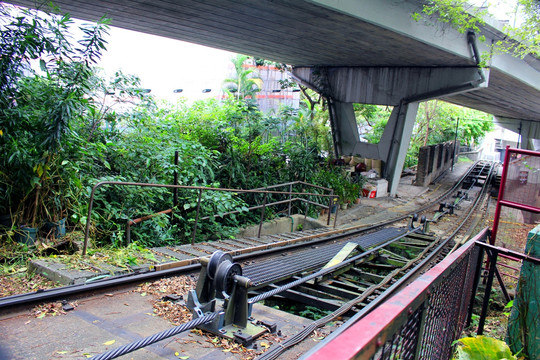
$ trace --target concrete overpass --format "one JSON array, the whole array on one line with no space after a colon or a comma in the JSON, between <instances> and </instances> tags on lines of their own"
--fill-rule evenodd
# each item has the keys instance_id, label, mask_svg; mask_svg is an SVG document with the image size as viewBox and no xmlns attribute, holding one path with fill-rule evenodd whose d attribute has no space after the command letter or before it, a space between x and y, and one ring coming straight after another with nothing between
<instances>
[{"instance_id":1,"label":"concrete overpass","mask_svg":"<svg viewBox=\"0 0 540 360\"><path fill-rule=\"evenodd\" d=\"M520 59L505 55L494 55L488 69L477 68L479 54L490 49L486 45L505 37L496 22L483 27L480 34L461 34L435 20L414 22L411 13L422 9L422 1L372 0L259 0L137 0L58 0L54 3L77 18L95 21L105 14L112 19L113 26L177 39L281 62L293 65L294 78L329 97L332 131L339 154L358 154L364 157L382 159L385 163L385 177L389 180L391 195L395 193L412 131L419 101L437 98L490 113L507 122L521 123L522 135L527 139L540 138L537 124L540 120L540 59L530 56ZM395 106L380 143L376 145L360 142L352 106L354 102ZM35 1L13 0L8 2L35 8ZM477 42L478 35L486 36L486 43Z\"/></svg>"}]
</instances>

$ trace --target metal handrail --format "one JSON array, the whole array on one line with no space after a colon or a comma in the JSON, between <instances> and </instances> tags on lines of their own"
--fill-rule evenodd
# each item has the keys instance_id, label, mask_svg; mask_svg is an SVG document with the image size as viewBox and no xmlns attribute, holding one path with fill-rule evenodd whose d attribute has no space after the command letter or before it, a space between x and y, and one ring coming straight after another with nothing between
<instances>
[{"instance_id":1,"label":"metal handrail","mask_svg":"<svg viewBox=\"0 0 540 360\"><path fill-rule=\"evenodd\" d=\"M196 219L194 226L194 235L197 227L202 191L220 191L240 193L248 193L265 194L265 199L264 204L255 208L262 208L261 217L261 222L259 228L259 236L264 216L265 207L274 205L265 203L269 194L289 195L289 199L285 202L295 201L299 198L292 199L292 195L309 196L317 196L330 198L328 206L311 202L310 203L329 209L328 220L329 225L332 202L335 199L340 197L333 194L333 189L326 188L302 182L297 182L268 186L270 187L249 190L221 188L197 186L145 183L110 181L102 181L93 186L90 197L88 211L84 240L82 255L86 255L88 244L89 233L91 221L91 214L93 206L95 191L100 187L105 185L124 186L131 186L178 189L199 190ZM299 183L332 192L329 194L288 192L280 191L264 190L262 189L273 188L280 186L288 186L292 187L295 183ZM301 201L307 202L307 199L301 199ZM192 243L195 241L193 237Z\"/></svg>"}]
</instances>

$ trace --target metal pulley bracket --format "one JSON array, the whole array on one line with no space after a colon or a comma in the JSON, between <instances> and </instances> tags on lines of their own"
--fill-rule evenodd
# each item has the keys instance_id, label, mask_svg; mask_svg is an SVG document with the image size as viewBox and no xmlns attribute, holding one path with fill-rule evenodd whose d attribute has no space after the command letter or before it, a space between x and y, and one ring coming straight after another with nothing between
<instances>
[{"instance_id":1,"label":"metal pulley bracket","mask_svg":"<svg viewBox=\"0 0 540 360\"><path fill-rule=\"evenodd\" d=\"M242 268L238 263L234 263L231 255L220 251L215 251L210 258L201 258L201 269L198 282L195 290L191 290L188 294L187 306L192 312L195 319L216 311L216 304L218 299L223 300L219 315L210 323L204 324L198 327L222 337L230 339L240 343L245 346L250 346L256 338L267 332L275 332L276 328L275 324L267 324L255 321L251 316L252 305L248 303L248 291L253 285L250 279L242 276Z\"/></svg>"},{"instance_id":2,"label":"metal pulley bracket","mask_svg":"<svg viewBox=\"0 0 540 360\"><path fill-rule=\"evenodd\" d=\"M425 225L429 222L428 221L425 215L423 215L419 218L418 213L417 215L416 213L412 215L411 220L408 227L409 227L409 230L414 230L421 226L420 225L417 227L415 226L415 222L419 220L420 220L420 224L423 224L422 229L422 233L426 234L428 227L428 225Z\"/></svg>"}]
</instances>

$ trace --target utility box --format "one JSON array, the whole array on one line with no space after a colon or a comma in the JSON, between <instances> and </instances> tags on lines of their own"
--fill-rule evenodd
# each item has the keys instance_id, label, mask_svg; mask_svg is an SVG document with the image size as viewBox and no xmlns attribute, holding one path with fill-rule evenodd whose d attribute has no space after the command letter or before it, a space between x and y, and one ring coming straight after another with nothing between
<instances>
[{"instance_id":1,"label":"utility box","mask_svg":"<svg viewBox=\"0 0 540 360\"><path fill-rule=\"evenodd\" d=\"M378 179L368 179L367 183L363 187L362 192L364 197L375 198L386 197L388 192L388 181L385 179L376 178Z\"/></svg>"},{"instance_id":2,"label":"utility box","mask_svg":"<svg viewBox=\"0 0 540 360\"><path fill-rule=\"evenodd\" d=\"M388 181L385 179L372 179L367 181L372 184L375 188L376 192L376 197L386 197L388 192Z\"/></svg>"}]
</instances>

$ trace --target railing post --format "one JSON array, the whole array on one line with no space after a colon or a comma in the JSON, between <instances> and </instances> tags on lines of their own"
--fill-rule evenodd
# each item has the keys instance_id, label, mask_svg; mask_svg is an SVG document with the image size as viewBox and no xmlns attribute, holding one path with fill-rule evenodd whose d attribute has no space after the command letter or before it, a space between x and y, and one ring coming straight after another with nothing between
<instances>
[{"instance_id":1,"label":"railing post","mask_svg":"<svg viewBox=\"0 0 540 360\"><path fill-rule=\"evenodd\" d=\"M175 168L174 172L173 185L177 186L178 184L178 174L177 170L179 159L179 152L175 150L174 158L174 162ZM173 189L173 209L176 209L176 208L178 204L178 188L176 187L174 188ZM176 219L174 215L174 210L171 214L171 219L173 224L177 223Z\"/></svg>"},{"instance_id":2,"label":"railing post","mask_svg":"<svg viewBox=\"0 0 540 360\"><path fill-rule=\"evenodd\" d=\"M339 207L336 201L336 209L334 221L333 226L334 230L336 228L336 224L338 215Z\"/></svg>"},{"instance_id":3,"label":"railing post","mask_svg":"<svg viewBox=\"0 0 540 360\"><path fill-rule=\"evenodd\" d=\"M480 280L481 274L483 270L482 267L483 262L484 250L482 247L479 247L479 252L476 266L472 291L470 300L469 305L468 313L466 321L466 327L470 326L472 318L475 298L478 287Z\"/></svg>"},{"instance_id":4,"label":"railing post","mask_svg":"<svg viewBox=\"0 0 540 360\"><path fill-rule=\"evenodd\" d=\"M483 335L483 331L488 308L489 302L496 266L498 254L498 250L491 250L485 249L488 256L490 265L489 272L484 294L481 313L478 326L477 335Z\"/></svg>"},{"instance_id":5,"label":"railing post","mask_svg":"<svg viewBox=\"0 0 540 360\"><path fill-rule=\"evenodd\" d=\"M257 237L260 238L261 236L262 226L264 221L266 204L267 202L268 192L266 192L265 195L263 203L263 206L261 210L261 217L259 226L258 233Z\"/></svg>"},{"instance_id":6,"label":"railing post","mask_svg":"<svg viewBox=\"0 0 540 360\"><path fill-rule=\"evenodd\" d=\"M290 192L289 196L288 211L288 215L290 218L291 214L291 209L292 201L291 203L292 198L292 194L293 186L291 183L289 186L289 194Z\"/></svg>"},{"instance_id":7,"label":"railing post","mask_svg":"<svg viewBox=\"0 0 540 360\"><path fill-rule=\"evenodd\" d=\"M130 218L127 222L126 227L126 245L128 245L130 244L131 234L131 220Z\"/></svg>"},{"instance_id":8,"label":"railing post","mask_svg":"<svg viewBox=\"0 0 540 360\"><path fill-rule=\"evenodd\" d=\"M194 245L195 243L195 239L197 228L199 215L200 209L201 200L202 194L202 189L199 189L198 195L198 199L196 211L196 215L193 232L192 237L191 245Z\"/></svg>"},{"instance_id":9,"label":"railing post","mask_svg":"<svg viewBox=\"0 0 540 360\"><path fill-rule=\"evenodd\" d=\"M304 225L306 224L307 215L309 207L309 203L307 201L305 204L304 222L303 226Z\"/></svg>"},{"instance_id":10,"label":"railing post","mask_svg":"<svg viewBox=\"0 0 540 360\"><path fill-rule=\"evenodd\" d=\"M177 169L179 158L179 152L177 151L175 151L174 160L174 164L175 166L173 183L174 185L178 185L178 174ZM176 188L173 188L173 207L176 207L178 204L178 188L174 187Z\"/></svg>"},{"instance_id":11,"label":"railing post","mask_svg":"<svg viewBox=\"0 0 540 360\"><path fill-rule=\"evenodd\" d=\"M331 216L332 203L333 205L334 199L333 195L334 193L332 189L331 194L332 196L329 197L328 217L327 222L327 226L331 225L330 224Z\"/></svg>"}]
</instances>

